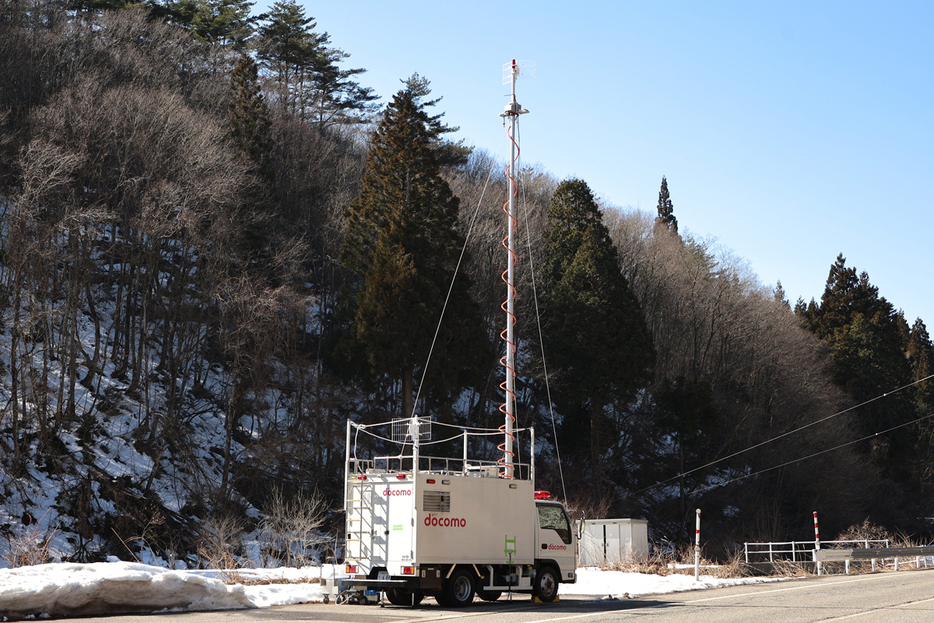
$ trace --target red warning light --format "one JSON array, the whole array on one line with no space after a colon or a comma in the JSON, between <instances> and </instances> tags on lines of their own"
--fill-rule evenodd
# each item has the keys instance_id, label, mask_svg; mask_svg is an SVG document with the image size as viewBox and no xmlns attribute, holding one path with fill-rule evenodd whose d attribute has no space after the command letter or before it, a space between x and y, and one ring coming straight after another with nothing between
<instances>
[{"instance_id":1,"label":"red warning light","mask_svg":"<svg viewBox=\"0 0 934 623\"><path fill-rule=\"evenodd\" d=\"M534 500L546 500L551 498L550 492L542 490L534 491Z\"/></svg>"}]
</instances>

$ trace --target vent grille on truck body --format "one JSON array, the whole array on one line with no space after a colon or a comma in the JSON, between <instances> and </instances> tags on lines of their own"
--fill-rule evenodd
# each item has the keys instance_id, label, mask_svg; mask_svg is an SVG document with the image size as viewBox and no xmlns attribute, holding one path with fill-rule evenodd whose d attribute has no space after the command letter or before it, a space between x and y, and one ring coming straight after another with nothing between
<instances>
[{"instance_id":1,"label":"vent grille on truck body","mask_svg":"<svg viewBox=\"0 0 934 623\"><path fill-rule=\"evenodd\" d=\"M424 491L423 496L423 512L450 512L450 492L440 491Z\"/></svg>"}]
</instances>

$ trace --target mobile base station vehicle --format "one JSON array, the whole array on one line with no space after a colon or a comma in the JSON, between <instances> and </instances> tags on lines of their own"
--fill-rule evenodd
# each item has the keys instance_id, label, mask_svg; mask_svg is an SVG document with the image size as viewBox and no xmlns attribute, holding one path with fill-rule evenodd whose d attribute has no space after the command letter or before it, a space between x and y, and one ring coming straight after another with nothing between
<instances>
[{"instance_id":1,"label":"mobile base station vehicle","mask_svg":"<svg viewBox=\"0 0 934 623\"><path fill-rule=\"evenodd\" d=\"M375 593L384 592L390 604L417 605L425 596L434 597L440 605L456 607L472 603L475 595L493 602L505 592L527 592L544 602L555 600L560 582L576 582L577 538L563 504L549 500L546 492L534 492L534 429L515 430L513 434L529 433L529 463L513 463L507 472L501 462L467 459L470 447L490 446L485 437L502 432L453 429L454 434L432 442L430 428L445 431L445 426L419 417L370 426L348 422L345 493L346 531L346 564L351 576L342 584ZM420 452L424 447L463 448L460 458L430 456ZM365 451L366 447L396 450L377 457Z\"/></svg>"},{"instance_id":2,"label":"mobile base station vehicle","mask_svg":"<svg viewBox=\"0 0 934 623\"><path fill-rule=\"evenodd\" d=\"M514 173L518 159L516 121L527 111L516 102L515 87L524 65L513 61L504 65L504 84L511 84L511 98L502 114L513 150L507 171L508 189L506 206L508 232L503 244L507 252L507 270L502 274L506 285L506 328L501 335L505 341L504 370L504 425L494 431L451 427L414 416L382 424L364 425L348 421L345 470L346 560L351 577L342 584L385 596L394 605L415 605L428 595L444 606L464 606L476 596L493 602L505 592L527 592L547 603L557 597L559 583L576 581L577 538L564 507L534 489L534 430L515 428L515 386L516 352L513 272L517 256L514 250L516 184ZM518 461L520 451L527 452L528 463ZM442 431L434 439L431 426Z\"/></svg>"}]
</instances>

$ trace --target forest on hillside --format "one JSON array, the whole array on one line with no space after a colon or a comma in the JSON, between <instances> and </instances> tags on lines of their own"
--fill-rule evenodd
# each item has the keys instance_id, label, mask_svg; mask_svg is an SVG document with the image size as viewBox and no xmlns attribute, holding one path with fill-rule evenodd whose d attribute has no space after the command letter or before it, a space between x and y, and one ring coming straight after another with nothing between
<instances>
[{"instance_id":1,"label":"forest on hillside","mask_svg":"<svg viewBox=\"0 0 934 623\"><path fill-rule=\"evenodd\" d=\"M376 94L365 86L365 70L345 68L349 58L294 0L282 0L257 17L246 0L88 1L0 0L0 538L0 556L10 563L14 544L30 533L55 546L55 555L79 561L137 557L144 549L168 563L217 564L219 552L244 553L257 540L261 554L291 563L339 551L345 422L377 422L416 414L458 426L497 427L501 422L503 299L505 166L486 151L447 139L452 131L425 76L402 76L397 94ZM831 263L822 298L790 304L781 288L762 285L741 259L678 228L675 185L661 176L657 214L600 204L584 179L558 180L540 166L514 171L522 191L518 233L524 247L517 264L518 424L538 430L538 482L590 517L645 517L655 541L689 542L695 508L703 508L706 534L724 553L746 540L807 539L813 510L830 536L864 522L913 535L930 534L934 486L934 348L923 320L910 321L842 254ZM306 518L301 539L281 541L296 515Z\"/></svg>"}]
</instances>

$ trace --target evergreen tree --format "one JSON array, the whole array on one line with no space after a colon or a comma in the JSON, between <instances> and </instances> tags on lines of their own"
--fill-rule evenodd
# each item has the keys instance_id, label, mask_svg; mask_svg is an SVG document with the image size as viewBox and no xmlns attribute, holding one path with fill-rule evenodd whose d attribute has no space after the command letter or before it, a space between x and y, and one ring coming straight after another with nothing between
<instances>
[{"instance_id":1,"label":"evergreen tree","mask_svg":"<svg viewBox=\"0 0 934 623\"><path fill-rule=\"evenodd\" d=\"M365 73L365 68L341 69L338 64L350 55L339 49L326 47L330 41L329 35L325 32L320 39L320 49L312 65L313 71L314 96L311 101L310 117L321 130L336 124L352 124L365 122L369 116L377 108L375 101L380 98L368 87L362 87L355 77Z\"/></svg>"},{"instance_id":2,"label":"evergreen tree","mask_svg":"<svg viewBox=\"0 0 934 623\"><path fill-rule=\"evenodd\" d=\"M306 16L304 9L293 0L275 2L269 13L262 16L265 21L258 29L259 43L257 56L263 64L265 70L273 76L276 84L276 95L280 109L290 116L299 117L304 116L303 97L306 85L310 85L312 81L312 67L321 52L321 37L312 31L315 25L314 18Z\"/></svg>"},{"instance_id":3,"label":"evergreen tree","mask_svg":"<svg viewBox=\"0 0 934 623\"><path fill-rule=\"evenodd\" d=\"M879 296L878 289L870 283L868 274L846 266L846 258L841 253L831 268L820 304L812 303L808 308L797 312L805 327L812 331L829 347L834 381L858 403L869 402L856 411L856 426L864 435L872 435L913 420L918 416L908 393L901 392L876 400L893 391L912 382L912 372L906 353L909 331L903 316L883 297ZM902 428L871 440L864 450L888 478L904 483L910 479L908 458L916 453L915 441L917 436L906 428Z\"/></svg>"},{"instance_id":4,"label":"evergreen tree","mask_svg":"<svg viewBox=\"0 0 934 623\"><path fill-rule=\"evenodd\" d=\"M773 295L774 300L786 310L791 311L791 307L789 302L787 298L787 295L780 281L777 281L775 289Z\"/></svg>"},{"instance_id":5,"label":"evergreen tree","mask_svg":"<svg viewBox=\"0 0 934 623\"><path fill-rule=\"evenodd\" d=\"M934 348L924 322L918 317L911 328L906 354L911 367L912 381L919 381L934 374ZM922 410L929 412L934 409L934 381L928 380L917 385L915 391L917 401Z\"/></svg>"},{"instance_id":6,"label":"evergreen tree","mask_svg":"<svg viewBox=\"0 0 934 623\"><path fill-rule=\"evenodd\" d=\"M406 88L396 93L373 137L359 196L347 209L347 233L340 260L361 279L356 293L352 324L338 350L362 378L388 377L402 382L402 415L409 416L414 412L415 375L425 366L463 242L456 230L459 203L440 174L438 161L432 143L431 118L424 109L434 102L422 102L424 92ZM434 400L455 394L488 351L476 304L470 299L468 280L457 278L441 328L424 387L420 387Z\"/></svg>"},{"instance_id":7,"label":"evergreen tree","mask_svg":"<svg viewBox=\"0 0 934 623\"><path fill-rule=\"evenodd\" d=\"M253 36L256 18L251 16L251 9L256 3L249 0L170 0L163 8L155 4L151 9L154 14L167 14L172 21L190 30L194 38L202 43L222 45L241 52L246 49L248 40Z\"/></svg>"},{"instance_id":8,"label":"evergreen tree","mask_svg":"<svg viewBox=\"0 0 934 623\"><path fill-rule=\"evenodd\" d=\"M341 69L338 64L348 58L348 54L339 49L328 47L331 39L327 33L316 33L314 19L306 16L304 9L293 0L280 0L262 17L266 22L259 27L260 42L258 54L266 70L274 76L281 107L288 114L302 121L313 121L320 130L332 125L362 122L375 108L373 102L378 98L370 88L361 87L355 78L366 71L362 69Z\"/></svg>"},{"instance_id":9,"label":"evergreen tree","mask_svg":"<svg viewBox=\"0 0 934 623\"><path fill-rule=\"evenodd\" d=\"M677 219L673 213L673 204L670 197L666 178L663 176L660 189L657 208L658 214L655 220L656 228L660 227L664 227L673 234L678 235L678 224Z\"/></svg>"},{"instance_id":10,"label":"evergreen tree","mask_svg":"<svg viewBox=\"0 0 934 623\"><path fill-rule=\"evenodd\" d=\"M465 164L470 156L472 149L464 144L463 140L455 142L444 139L445 135L460 130L457 126L448 126L441 120L445 113L440 113L428 117L428 128L432 147L441 166L456 166ZM430 94L429 81L417 73L403 82L407 89L412 91L417 97L422 98L426 97ZM426 102L424 106L435 106L443 99L439 98Z\"/></svg>"},{"instance_id":11,"label":"evergreen tree","mask_svg":"<svg viewBox=\"0 0 934 623\"><path fill-rule=\"evenodd\" d=\"M235 144L252 160L263 179L271 183L273 178L271 162L272 142L270 135L271 123L265 101L258 80L258 69L253 59L246 55L242 55L233 71L230 84L231 96L229 111L230 135Z\"/></svg>"},{"instance_id":12,"label":"evergreen tree","mask_svg":"<svg viewBox=\"0 0 934 623\"><path fill-rule=\"evenodd\" d=\"M544 270L547 280L543 317L546 354L555 373L556 399L563 414L565 430L589 430L589 454L592 482L597 491L602 490L603 451L607 444L606 407L613 403L624 406L633 400L637 391L649 382L654 361L652 341L639 305L619 267L616 251L590 189L584 181L572 179L564 182L555 190L548 212L550 225L545 234Z\"/></svg>"}]
</instances>

